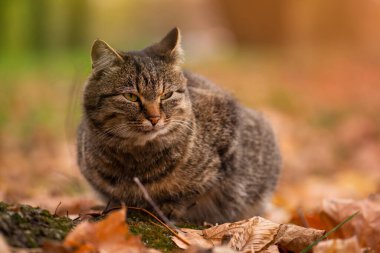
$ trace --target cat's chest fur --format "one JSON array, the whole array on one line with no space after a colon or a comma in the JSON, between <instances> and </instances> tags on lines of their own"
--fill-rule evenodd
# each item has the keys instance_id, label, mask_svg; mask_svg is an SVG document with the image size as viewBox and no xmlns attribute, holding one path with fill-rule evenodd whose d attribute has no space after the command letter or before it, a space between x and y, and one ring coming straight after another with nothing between
<instances>
[{"instance_id":1,"label":"cat's chest fur","mask_svg":"<svg viewBox=\"0 0 380 253\"><path fill-rule=\"evenodd\" d=\"M102 145L100 141L93 145L89 143L91 149L98 152L88 152L94 162L94 166L99 167L98 171L106 183L114 185L118 182L128 184L132 182L134 177L139 178L144 184L148 184L158 182L163 178L169 175L184 159L184 154L188 152L192 144L192 140L191 136L182 136L179 138L173 138L172 142L168 143L160 140L160 137L147 142L143 145L132 143L114 143L117 145ZM173 133L168 133L168 135L173 135Z\"/></svg>"}]
</instances>

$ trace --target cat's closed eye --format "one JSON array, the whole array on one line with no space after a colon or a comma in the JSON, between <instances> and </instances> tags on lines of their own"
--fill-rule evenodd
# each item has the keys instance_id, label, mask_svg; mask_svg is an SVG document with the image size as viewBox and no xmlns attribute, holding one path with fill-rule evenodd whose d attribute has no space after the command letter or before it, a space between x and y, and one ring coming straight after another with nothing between
<instances>
[{"instance_id":1,"label":"cat's closed eye","mask_svg":"<svg viewBox=\"0 0 380 253\"><path fill-rule=\"evenodd\" d=\"M160 100L165 100L169 98L173 95L173 92L168 92L164 94L160 97L162 99Z\"/></svg>"},{"instance_id":2,"label":"cat's closed eye","mask_svg":"<svg viewBox=\"0 0 380 253\"><path fill-rule=\"evenodd\" d=\"M132 102L136 102L138 100L138 96L132 93L125 93L124 96L126 99Z\"/></svg>"}]
</instances>

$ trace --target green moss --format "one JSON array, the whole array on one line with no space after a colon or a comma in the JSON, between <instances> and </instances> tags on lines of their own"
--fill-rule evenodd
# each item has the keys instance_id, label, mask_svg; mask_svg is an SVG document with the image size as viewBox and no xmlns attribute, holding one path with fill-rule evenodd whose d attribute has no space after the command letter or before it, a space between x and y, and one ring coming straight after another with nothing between
<instances>
[{"instance_id":1,"label":"green moss","mask_svg":"<svg viewBox=\"0 0 380 253\"><path fill-rule=\"evenodd\" d=\"M30 248L40 247L44 240L55 240L62 241L65 237L76 224L71 219L64 217L59 217L51 214L45 210L25 205L9 205L0 201L0 233L5 236L9 244L15 247ZM171 239L172 233L152 217L148 214L140 210L136 210L128 209L127 218L127 222L131 233L141 236L142 241L147 247L157 249L163 252L171 252L179 249ZM197 229L202 229L202 227L195 226L191 224L183 224L181 227ZM106 215L102 215L93 219L93 221L98 221L103 219Z\"/></svg>"},{"instance_id":2,"label":"green moss","mask_svg":"<svg viewBox=\"0 0 380 253\"><path fill-rule=\"evenodd\" d=\"M174 235L156 220L148 214L140 210L128 209L127 218L127 222L129 226L131 232L136 235L140 235L143 241L147 247L158 249L164 252L171 252L179 249L174 243L170 237ZM186 223L178 225L178 227L196 229L203 229L205 228L195 225Z\"/></svg>"},{"instance_id":3,"label":"green moss","mask_svg":"<svg viewBox=\"0 0 380 253\"><path fill-rule=\"evenodd\" d=\"M133 210L129 209L127 215L127 221L129 228L132 233L136 235L140 235L142 240L147 247L158 249L164 252L170 252L176 250L174 249L179 249L173 242L171 239L172 234L168 229L159 224L155 219L151 217L147 214L141 211L137 210Z\"/></svg>"},{"instance_id":4,"label":"green moss","mask_svg":"<svg viewBox=\"0 0 380 253\"><path fill-rule=\"evenodd\" d=\"M158 249L164 252L170 252L174 250L174 249L178 249L171 239L172 233L168 232L166 228L162 228L157 225L150 224L145 222L133 222L128 224L131 232L136 235L141 235L142 240L147 247Z\"/></svg>"},{"instance_id":5,"label":"green moss","mask_svg":"<svg viewBox=\"0 0 380 253\"><path fill-rule=\"evenodd\" d=\"M51 214L47 211L39 208L35 208L25 205L20 205L10 206L0 201L0 232L4 235L11 246L33 248L41 246L44 240L62 240L75 225L71 219L64 217L59 217Z\"/></svg>"},{"instance_id":6,"label":"green moss","mask_svg":"<svg viewBox=\"0 0 380 253\"><path fill-rule=\"evenodd\" d=\"M0 202L0 212L3 212L7 209L8 205L6 203L2 202Z\"/></svg>"},{"instance_id":7,"label":"green moss","mask_svg":"<svg viewBox=\"0 0 380 253\"><path fill-rule=\"evenodd\" d=\"M181 223L183 224L178 224L178 227L182 228L186 228L200 230L206 229L208 227L196 225L188 223Z\"/></svg>"}]
</instances>

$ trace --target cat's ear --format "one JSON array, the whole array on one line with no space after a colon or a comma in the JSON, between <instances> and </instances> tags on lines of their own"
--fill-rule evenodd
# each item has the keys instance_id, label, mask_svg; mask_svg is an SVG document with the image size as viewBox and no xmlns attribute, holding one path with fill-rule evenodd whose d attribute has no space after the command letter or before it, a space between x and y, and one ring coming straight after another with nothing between
<instances>
[{"instance_id":1,"label":"cat's ear","mask_svg":"<svg viewBox=\"0 0 380 253\"><path fill-rule=\"evenodd\" d=\"M91 55L92 61L92 68L94 72L107 68L111 67L124 61L121 55L120 55L111 47L105 42L101 40L97 39L94 43L92 47Z\"/></svg>"},{"instance_id":2,"label":"cat's ear","mask_svg":"<svg viewBox=\"0 0 380 253\"><path fill-rule=\"evenodd\" d=\"M175 27L159 42L145 49L148 52L161 57L167 62L175 65L179 65L183 60L183 51L181 47L181 37L180 30L176 27Z\"/></svg>"}]
</instances>

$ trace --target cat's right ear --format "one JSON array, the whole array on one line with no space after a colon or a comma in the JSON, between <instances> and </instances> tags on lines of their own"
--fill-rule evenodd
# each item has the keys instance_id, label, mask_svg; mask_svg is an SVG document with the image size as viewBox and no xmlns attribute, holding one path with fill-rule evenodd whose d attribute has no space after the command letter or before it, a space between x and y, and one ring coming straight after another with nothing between
<instances>
[{"instance_id":1,"label":"cat's right ear","mask_svg":"<svg viewBox=\"0 0 380 253\"><path fill-rule=\"evenodd\" d=\"M92 68L94 72L96 72L103 69L111 67L124 61L121 55L120 55L111 47L105 42L101 40L97 39L94 43L92 47L91 55L92 61Z\"/></svg>"},{"instance_id":2,"label":"cat's right ear","mask_svg":"<svg viewBox=\"0 0 380 253\"><path fill-rule=\"evenodd\" d=\"M152 45L144 49L144 51L155 56L159 56L160 57L165 61L175 66L179 66L182 63L183 59L183 53L180 43L181 45L181 37L180 30L176 27L175 27L159 42Z\"/></svg>"}]
</instances>

